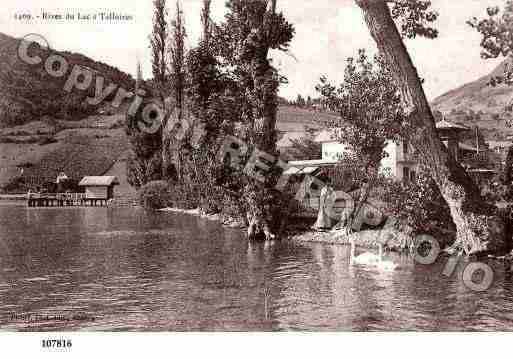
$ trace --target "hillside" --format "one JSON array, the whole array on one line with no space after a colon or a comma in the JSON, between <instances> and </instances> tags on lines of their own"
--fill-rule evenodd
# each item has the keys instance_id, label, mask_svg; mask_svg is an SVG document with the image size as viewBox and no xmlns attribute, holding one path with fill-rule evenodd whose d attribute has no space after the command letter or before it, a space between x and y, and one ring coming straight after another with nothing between
<instances>
[{"instance_id":1,"label":"hillside","mask_svg":"<svg viewBox=\"0 0 513 359\"><path fill-rule=\"evenodd\" d=\"M483 133L488 140L495 139L504 139L508 136L513 134L513 129L508 126L506 122L511 122L513 118L512 114L505 114L504 111L505 106L513 101L513 87L503 86L492 87L487 85L492 77L503 75L504 66L509 62L505 61L495 69L488 75L450 91L436 98L431 104L434 111L439 111L452 119L466 124L470 126L476 125L483 129Z\"/></svg>"},{"instance_id":2,"label":"hillside","mask_svg":"<svg viewBox=\"0 0 513 359\"><path fill-rule=\"evenodd\" d=\"M125 116L121 113L113 116L99 115L90 116L79 121L57 121L57 130L54 124L48 124L46 120L29 122L23 125L7 127L0 129L0 188L7 185L3 190L9 192L17 192L24 191L27 186L40 185L45 182L54 180L58 173L62 171L72 178L79 179L86 175L101 175L105 173L114 173L124 185L123 193L130 193L123 168L127 165L123 160L129 148L128 140L122 127ZM283 106L279 108L277 126L280 133L295 131L304 131L306 127L311 128L321 128L324 122L332 119L334 115L289 107Z\"/></svg>"},{"instance_id":3,"label":"hillside","mask_svg":"<svg viewBox=\"0 0 513 359\"><path fill-rule=\"evenodd\" d=\"M117 109L110 109L104 105L96 106L85 105L85 97L93 95L93 85L88 92L75 90L69 93L63 90L66 79L74 65L85 66L103 75L106 84L113 82L128 90L133 89L134 81L130 76L113 67L79 54L64 51L57 53L66 58L69 64L68 73L61 78L55 78L46 73L43 65L27 65L17 57L18 39L0 33L0 189L9 192L24 191L28 187L39 186L48 181L53 181L59 172L63 171L71 178L77 180L86 175L101 175L107 172L115 171L117 176L121 174L125 165L122 159L126 156L129 146L128 140L122 128L124 121L127 104ZM277 127L280 133L304 131L309 128L323 128L327 122L337 117L331 114L289 106L282 104L278 112ZM44 60L48 55L45 49L34 48L32 55L37 54ZM121 183L125 179L120 177Z\"/></svg>"},{"instance_id":4,"label":"hillside","mask_svg":"<svg viewBox=\"0 0 513 359\"><path fill-rule=\"evenodd\" d=\"M317 111L289 106L281 105L278 110L277 123L277 129L282 132L292 132L303 131L307 128L305 127L318 129L325 128L327 122L338 120L338 116L330 113Z\"/></svg>"},{"instance_id":5,"label":"hillside","mask_svg":"<svg viewBox=\"0 0 513 359\"><path fill-rule=\"evenodd\" d=\"M28 122L37 121L42 117L47 116L60 120L76 121L96 113L101 105L93 106L86 103L85 98L94 94L94 79L89 89L85 91L74 90L69 93L63 90L65 82L72 70L73 66L78 65L91 69L105 78L105 84L114 83L127 90L133 89L135 83L131 76L121 71L116 68L89 58L83 55L66 51L62 52L52 50L52 53L63 56L69 64L67 73L60 78L49 75L44 68L44 64L29 65L18 58L17 51L20 40L0 33L0 128L17 125L22 125ZM31 55L39 55L44 61L48 56L48 50L32 46L30 50Z\"/></svg>"}]
</instances>

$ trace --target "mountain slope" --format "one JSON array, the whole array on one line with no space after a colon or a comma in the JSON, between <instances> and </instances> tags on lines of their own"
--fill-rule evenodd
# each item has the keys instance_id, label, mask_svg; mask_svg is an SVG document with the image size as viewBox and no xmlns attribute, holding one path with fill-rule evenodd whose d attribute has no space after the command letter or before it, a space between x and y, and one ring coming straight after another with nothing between
<instances>
[{"instance_id":1,"label":"mountain slope","mask_svg":"<svg viewBox=\"0 0 513 359\"><path fill-rule=\"evenodd\" d=\"M46 115L54 118L66 120L78 120L97 112L99 106L91 106L85 102L85 97L94 95L94 77L91 85L87 91L73 90L69 93L63 89L65 83L75 64L91 69L105 78L104 86L113 83L127 90L131 90L134 86L134 81L131 76L112 66L99 62L77 53L52 51L52 53L63 56L68 62L68 70L66 74L59 78L51 76L45 71L43 63L36 65L28 65L18 58L17 51L20 40L0 33L0 127L19 125L36 120ZM47 50L31 46L30 53L39 55L44 61L49 55Z\"/></svg>"},{"instance_id":2,"label":"mountain slope","mask_svg":"<svg viewBox=\"0 0 513 359\"><path fill-rule=\"evenodd\" d=\"M513 116L504 112L505 106L513 101L513 87L503 86L492 87L487 85L492 77L503 75L503 70L508 61L505 61L488 75L450 91L436 98L431 104L434 111L440 111L445 115L453 119L471 126L476 125L484 129L485 137L489 139L502 139L513 133L513 131L506 123L513 121Z\"/></svg>"}]
</instances>

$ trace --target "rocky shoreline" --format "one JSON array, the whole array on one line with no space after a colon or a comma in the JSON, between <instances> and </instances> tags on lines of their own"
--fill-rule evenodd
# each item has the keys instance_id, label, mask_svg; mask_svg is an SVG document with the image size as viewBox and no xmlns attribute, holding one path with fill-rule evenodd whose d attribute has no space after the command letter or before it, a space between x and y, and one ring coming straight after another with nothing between
<instances>
[{"instance_id":1,"label":"rocky shoreline","mask_svg":"<svg viewBox=\"0 0 513 359\"><path fill-rule=\"evenodd\" d=\"M409 251L413 242L412 238L397 232L393 233L386 230L381 231L371 230L365 230L347 235L344 230L318 231L311 229L303 229L284 236L284 240L300 242L321 243L332 245L348 245L354 240L357 246L370 249L377 248L379 243L386 240L386 248L391 251L404 252ZM172 207L169 207L158 210L164 212L184 214L202 218L212 221L219 222L225 227L242 229L247 226L239 220L217 214L205 214L199 208L193 209L185 209Z\"/></svg>"},{"instance_id":2,"label":"rocky shoreline","mask_svg":"<svg viewBox=\"0 0 513 359\"><path fill-rule=\"evenodd\" d=\"M335 230L323 232L313 230L309 230L304 232L290 235L287 238L288 240L300 242L323 243L333 245L349 245L353 240L358 247L370 249L377 248L380 243L386 243L385 247L389 250L397 252L408 252L414 249L414 239L402 233L385 230L380 231L374 230L365 230L360 232L356 232L349 235L343 230Z\"/></svg>"},{"instance_id":3,"label":"rocky shoreline","mask_svg":"<svg viewBox=\"0 0 513 359\"><path fill-rule=\"evenodd\" d=\"M312 230L291 235L286 239L302 243L322 243L332 245L350 245L353 239L357 247L368 249L373 249L378 248L378 243L385 243L385 248L393 252L404 253L414 253L415 249L415 240L411 237L399 232L370 230L366 230L348 235L342 230L338 231L320 232ZM513 264L513 252L505 255L498 255L490 254L480 257L472 255L466 259L473 260L484 258L497 262L504 262ZM447 248L442 248L440 255L448 257L452 255Z\"/></svg>"},{"instance_id":4,"label":"rocky shoreline","mask_svg":"<svg viewBox=\"0 0 513 359\"><path fill-rule=\"evenodd\" d=\"M386 250L401 253L412 253L415 249L415 238L402 232L395 230L365 230L348 235L344 230L319 231L311 229L304 229L290 233L284 236L284 240L301 243L320 243L330 245L350 245L353 240L357 247L368 249L377 249L379 245L384 243ZM189 215L206 219L212 221L220 222L224 227L243 229L247 226L238 220L217 214L210 215L203 213L199 208L190 210L178 208L169 207L158 210L162 212L178 213ZM513 254L503 256L489 255L487 258L498 261L513 261ZM451 255L442 247L442 254L447 255Z\"/></svg>"}]
</instances>

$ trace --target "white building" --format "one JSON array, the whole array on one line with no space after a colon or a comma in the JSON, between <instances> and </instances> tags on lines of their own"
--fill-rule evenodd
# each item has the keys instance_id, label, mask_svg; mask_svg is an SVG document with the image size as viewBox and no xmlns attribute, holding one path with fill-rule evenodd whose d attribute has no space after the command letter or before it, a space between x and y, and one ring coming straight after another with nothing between
<instances>
[{"instance_id":1,"label":"white building","mask_svg":"<svg viewBox=\"0 0 513 359\"><path fill-rule=\"evenodd\" d=\"M388 154L380 163L380 170L384 173L388 173L398 180L414 179L416 175L418 165L412 155L412 150L411 146L405 143L396 143L392 141L387 141L384 151ZM327 162L332 161L338 161L344 153L348 152L348 146L335 140L336 136L336 130L323 130L315 137L315 142L321 143L322 149L322 160Z\"/></svg>"},{"instance_id":2,"label":"white building","mask_svg":"<svg viewBox=\"0 0 513 359\"><path fill-rule=\"evenodd\" d=\"M292 161L288 162L291 167L286 173L289 174L313 174L325 167L334 167L344 154L349 151L348 145L341 143L337 140L337 129L327 129L319 132L313 141L320 143L322 148L322 160ZM391 176L397 180L402 181L410 181L415 179L419 166L413 154L413 147L406 142L402 141L396 142L389 140L386 145L384 150L388 155L382 159L380 166L380 171ZM436 124L436 127L441 140L452 154L457 161L461 161L470 154L474 156L484 151L485 149L475 148L460 142L460 138L461 134L471 130L467 127L444 119Z\"/></svg>"}]
</instances>

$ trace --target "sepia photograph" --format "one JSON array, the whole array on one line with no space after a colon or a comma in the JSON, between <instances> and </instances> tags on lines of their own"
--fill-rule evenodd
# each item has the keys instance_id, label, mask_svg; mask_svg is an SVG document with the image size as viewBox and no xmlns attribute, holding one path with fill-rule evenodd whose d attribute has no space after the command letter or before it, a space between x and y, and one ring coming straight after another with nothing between
<instances>
[{"instance_id":1,"label":"sepia photograph","mask_svg":"<svg viewBox=\"0 0 513 359\"><path fill-rule=\"evenodd\" d=\"M39 350L68 351L81 339L72 333L263 333L289 332L328 333L364 333L414 333L513 332L513 0L183 0L99 1L4 0L0 17L0 342L4 334L39 333Z\"/></svg>"}]
</instances>

